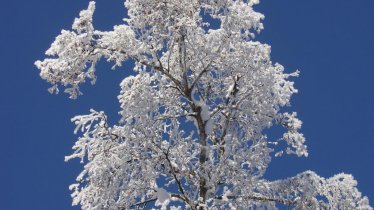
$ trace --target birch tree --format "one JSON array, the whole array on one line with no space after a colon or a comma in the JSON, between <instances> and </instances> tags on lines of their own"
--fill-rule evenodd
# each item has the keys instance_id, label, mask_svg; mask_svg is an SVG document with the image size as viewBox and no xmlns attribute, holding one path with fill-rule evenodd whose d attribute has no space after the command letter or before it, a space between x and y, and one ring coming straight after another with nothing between
<instances>
[{"instance_id":1,"label":"birch tree","mask_svg":"<svg viewBox=\"0 0 374 210\"><path fill-rule=\"evenodd\" d=\"M299 72L285 73L283 66L270 60L270 46L255 40L255 34L263 29L262 20L264 15L252 9L259 0L128 0L124 2L129 17L110 31L96 30L93 25L95 2L90 2L87 9L80 12L79 17L75 19L71 30L62 30L46 53L48 58L35 62L41 77L52 85L48 90L52 93L58 93L62 88L73 100L82 94L79 87L87 81L95 83L95 67L98 61L103 59L114 64L113 68L119 67L127 60L134 61L133 76L125 77L120 85L121 90L118 96L121 119L117 125L109 125L107 115L101 111L90 110L90 114L77 116L72 119L76 126L75 132L80 136L73 147L75 153L66 157L66 161L77 157L85 167L71 186L73 205L80 205L82 209L133 209L151 207L166 209L276 209L281 206L297 209L370 209L368 198L361 195L352 176L347 174L338 174L330 178L323 178L310 170L282 180L266 180L264 174L272 158L284 155L309 156L303 134L299 132L302 124L295 112L285 112L283 107L290 105L290 97L297 92L290 78L298 76ZM273 126L281 127L285 133L278 139L268 139L265 130ZM212 21L217 22L218 28L211 25Z\"/></svg>"}]
</instances>

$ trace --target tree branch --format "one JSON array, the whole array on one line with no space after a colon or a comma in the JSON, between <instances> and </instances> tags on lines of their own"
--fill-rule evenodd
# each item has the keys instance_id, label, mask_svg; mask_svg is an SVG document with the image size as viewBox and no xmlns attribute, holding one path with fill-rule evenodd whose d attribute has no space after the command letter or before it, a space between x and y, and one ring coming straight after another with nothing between
<instances>
[{"instance_id":1,"label":"tree branch","mask_svg":"<svg viewBox=\"0 0 374 210\"><path fill-rule=\"evenodd\" d=\"M193 208L193 204L188 197L183 188L181 181L178 179L177 174L173 166L169 157L169 154L167 152L163 152L170 168L172 175L177 184L178 188L178 191L183 194L180 196L180 200L181 199L187 203L192 208Z\"/></svg>"},{"instance_id":2,"label":"tree branch","mask_svg":"<svg viewBox=\"0 0 374 210\"><path fill-rule=\"evenodd\" d=\"M134 204L129 207L132 208L137 208L142 205L146 205L151 202L153 202L157 200L157 198L153 198L151 199L145 200L145 201ZM124 208L121 208L121 210L125 210L127 208L122 207Z\"/></svg>"},{"instance_id":3,"label":"tree branch","mask_svg":"<svg viewBox=\"0 0 374 210\"><path fill-rule=\"evenodd\" d=\"M286 199L272 198L267 197L253 196L234 196L230 195L225 197L228 198L226 199L233 199L244 198L244 199L260 201L265 202L275 202L289 206L289 205L293 205L297 202ZM219 196L216 196L215 199L222 200L224 197L223 195Z\"/></svg>"}]
</instances>

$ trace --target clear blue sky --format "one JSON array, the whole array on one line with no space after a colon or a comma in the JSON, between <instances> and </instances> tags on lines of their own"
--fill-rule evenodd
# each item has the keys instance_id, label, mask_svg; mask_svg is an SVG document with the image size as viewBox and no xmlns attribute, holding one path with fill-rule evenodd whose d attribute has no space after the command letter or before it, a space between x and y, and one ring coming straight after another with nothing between
<instances>
[{"instance_id":1,"label":"clear blue sky","mask_svg":"<svg viewBox=\"0 0 374 210\"><path fill-rule=\"evenodd\" d=\"M300 68L301 77L296 79L296 86L300 92L293 98L292 109L297 111L304 124L302 131L306 137L310 155L307 159L290 156L274 159L266 176L271 179L288 177L308 169L314 170L320 175L328 177L340 172L352 173L359 182L359 189L374 203L374 120L374 67L374 0L368 0L316 0L312 1L292 0L263 0L257 9L265 14L265 30L259 35L258 39L271 45L273 61L283 64L289 72ZM98 68L98 81L96 86L87 85L83 89L84 95L76 100L69 100L66 94L51 95L47 92L48 84L39 78L38 71L33 65L34 61L43 58L43 53L62 29L70 29L73 20L81 9L87 8L88 0L36 0L32 1L3 1L0 8L0 51L1 67L0 88L2 92L0 102L0 209L13 210L51 210L72 209L68 187L74 180L81 168L78 161L64 163L64 156L70 154L75 138L70 118L77 114L87 113L90 108L107 111L114 123L118 118L117 114L119 107L116 97L119 92L119 83L124 76L128 75L131 68L127 65L113 72L103 61ZM120 24L126 12L122 0L98 0L94 23L98 29L110 30L114 24Z\"/></svg>"}]
</instances>

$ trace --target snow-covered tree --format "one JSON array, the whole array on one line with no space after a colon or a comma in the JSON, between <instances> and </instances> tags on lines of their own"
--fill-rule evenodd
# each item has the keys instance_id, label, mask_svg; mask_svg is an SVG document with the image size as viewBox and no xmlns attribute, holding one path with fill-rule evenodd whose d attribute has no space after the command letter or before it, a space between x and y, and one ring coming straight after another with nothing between
<instances>
[{"instance_id":1,"label":"snow-covered tree","mask_svg":"<svg viewBox=\"0 0 374 210\"><path fill-rule=\"evenodd\" d=\"M158 207L162 209L246 209L253 208L276 209L280 204L296 209L371 209L367 197L363 197L356 187L357 183L351 175L339 174L327 179L308 171L283 180L268 181L263 176L272 157L287 154L308 156L304 136L298 132L302 124L295 114L284 112L282 107L288 106L292 95L297 92L289 78L297 76L298 72L286 74L282 65L270 61L270 46L256 41L255 34L264 28L261 22L264 16L252 9L259 0L128 0L124 3L129 17L111 31L94 30L92 19L96 2L90 2L88 6L73 23L72 31L63 30L45 54L52 57L35 63L40 70L40 76L51 84L50 93L58 93L61 85L73 100L80 94L79 86L89 80L95 84L95 65L101 58L114 63L113 68L120 66L128 59L135 61L134 75L123 79L119 96L121 120L118 125L110 126L105 113L93 110L87 115L77 116L71 119L76 125L75 133L82 132L73 148L75 152L65 159L80 158L85 165L75 184L70 185L74 205L80 205L84 209L131 209L148 206ZM284 135L274 141L267 138L264 130L272 126L284 127ZM218 28L209 25L213 20Z\"/></svg>"}]
</instances>

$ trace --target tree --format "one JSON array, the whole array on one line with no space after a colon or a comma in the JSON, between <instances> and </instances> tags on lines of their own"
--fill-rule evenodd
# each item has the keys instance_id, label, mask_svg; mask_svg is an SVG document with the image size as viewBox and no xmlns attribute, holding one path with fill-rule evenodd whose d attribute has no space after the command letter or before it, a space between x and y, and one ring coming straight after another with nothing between
<instances>
[{"instance_id":1,"label":"tree","mask_svg":"<svg viewBox=\"0 0 374 210\"><path fill-rule=\"evenodd\" d=\"M238 209L258 208L275 209L281 204L297 209L370 209L368 198L362 196L356 187L357 183L351 175L341 174L325 179L310 170L284 180L267 181L263 176L272 157L285 153L300 156L308 156L304 136L298 132L302 124L295 114L284 112L282 108L289 105L290 97L297 92L290 77L298 76L298 71L287 75L280 64L273 64L270 59L270 46L254 41L255 33L261 31L263 15L252 9L257 0L129 0L125 2L129 18L124 20L124 24L115 26L113 31L100 31L93 29L92 18L95 8L94 1L76 18L70 31L63 30L45 54L52 57L35 63L40 70L40 76L51 84L50 93L58 93L60 84L74 100L80 93L79 86L89 80L95 84L95 65L102 58L114 63L115 68L130 59L135 62L134 69L135 75L124 78L118 98L121 104L121 120L118 125L110 126L104 113L93 110L87 115L77 116L71 119L76 125L75 133L82 132L73 148L75 152L65 159L80 158L85 165L75 184L70 186L74 205L80 205L84 209L127 209L155 205L165 209L169 207L173 209ZM285 133L278 141L267 139L265 129L273 126L283 127ZM207 19L217 22L218 28L213 27Z\"/></svg>"}]
</instances>

